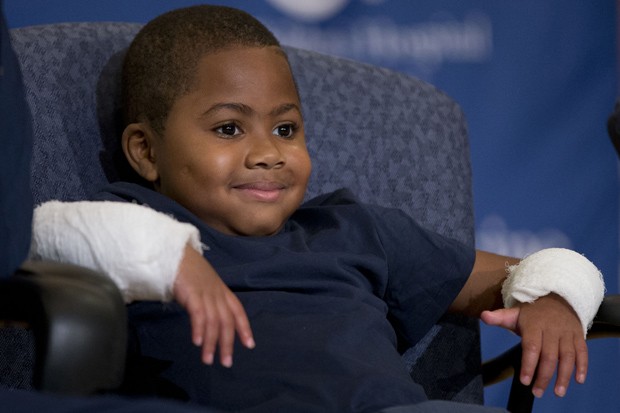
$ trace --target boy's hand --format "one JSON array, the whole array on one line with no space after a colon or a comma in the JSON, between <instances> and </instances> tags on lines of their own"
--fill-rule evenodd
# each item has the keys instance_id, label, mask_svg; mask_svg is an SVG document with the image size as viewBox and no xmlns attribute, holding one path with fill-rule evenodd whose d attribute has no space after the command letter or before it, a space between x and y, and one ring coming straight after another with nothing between
<instances>
[{"instance_id":1,"label":"boy's hand","mask_svg":"<svg viewBox=\"0 0 620 413\"><path fill-rule=\"evenodd\" d=\"M522 339L522 366L520 374L520 381L525 385L529 385L536 372L536 379L533 386L533 392L536 397L541 397L551 380L557 365L557 377L555 387L555 394L560 397L565 396L574 367L576 367L575 378L578 383L584 383L586 378L588 363L588 353L581 324L577 316L564 299L555 294L550 294L530 304L522 304L515 308L483 312L480 317L486 324L503 327L520 335Z\"/></svg>"},{"instance_id":2,"label":"boy's hand","mask_svg":"<svg viewBox=\"0 0 620 413\"><path fill-rule=\"evenodd\" d=\"M214 269L203 256L187 245L173 288L173 294L175 298L187 311L190 317L192 332L192 340L195 345L202 346L202 359L204 363L212 365L216 347L219 343L220 362L224 367L232 367L233 346L236 332L244 345L248 348L254 348L255 344L248 319L242 305L235 295L223 282Z\"/></svg>"}]
</instances>

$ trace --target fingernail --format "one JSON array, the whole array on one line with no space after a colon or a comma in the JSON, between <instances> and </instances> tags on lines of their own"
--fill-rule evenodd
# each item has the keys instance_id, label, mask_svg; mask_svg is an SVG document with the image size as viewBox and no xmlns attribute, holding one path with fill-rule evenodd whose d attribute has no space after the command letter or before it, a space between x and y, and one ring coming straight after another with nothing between
<instances>
[{"instance_id":1,"label":"fingernail","mask_svg":"<svg viewBox=\"0 0 620 413\"><path fill-rule=\"evenodd\" d=\"M531 381L531 377L526 375L525 375L521 377L521 383L526 386L528 386L529 385Z\"/></svg>"},{"instance_id":2,"label":"fingernail","mask_svg":"<svg viewBox=\"0 0 620 413\"><path fill-rule=\"evenodd\" d=\"M221 362L223 366L228 368L232 367L233 361L232 363L232 358L231 356L227 356L223 358Z\"/></svg>"},{"instance_id":3,"label":"fingernail","mask_svg":"<svg viewBox=\"0 0 620 413\"><path fill-rule=\"evenodd\" d=\"M256 348L255 347L256 345L254 339L251 337L246 340L246 347L250 349Z\"/></svg>"},{"instance_id":4,"label":"fingernail","mask_svg":"<svg viewBox=\"0 0 620 413\"><path fill-rule=\"evenodd\" d=\"M579 374L576 379L578 383L582 384L584 383L586 379L586 375L582 373L583 374Z\"/></svg>"},{"instance_id":5,"label":"fingernail","mask_svg":"<svg viewBox=\"0 0 620 413\"><path fill-rule=\"evenodd\" d=\"M213 363L213 357L214 357L212 353L210 353L203 356L203 362L208 365L212 365Z\"/></svg>"},{"instance_id":6,"label":"fingernail","mask_svg":"<svg viewBox=\"0 0 620 413\"><path fill-rule=\"evenodd\" d=\"M543 395L544 391L542 389L536 388L532 390L532 392L536 398L541 398Z\"/></svg>"},{"instance_id":7,"label":"fingernail","mask_svg":"<svg viewBox=\"0 0 620 413\"><path fill-rule=\"evenodd\" d=\"M560 397L564 397L566 393L566 388L562 386L559 386L556 390L556 395Z\"/></svg>"}]
</instances>

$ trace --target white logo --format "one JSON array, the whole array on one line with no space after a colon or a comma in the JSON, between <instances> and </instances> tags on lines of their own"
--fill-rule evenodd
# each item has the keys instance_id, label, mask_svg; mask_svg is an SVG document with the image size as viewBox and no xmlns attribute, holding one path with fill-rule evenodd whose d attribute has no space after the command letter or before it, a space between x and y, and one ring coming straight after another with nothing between
<instances>
[{"instance_id":1,"label":"white logo","mask_svg":"<svg viewBox=\"0 0 620 413\"><path fill-rule=\"evenodd\" d=\"M306 1L294 0L267 0L271 5L279 10L296 18L302 20L309 22L318 22L326 20L336 15L348 4L349 0L310 0Z\"/></svg>"},{"instance_id":2,"label":"white logo","mask_svg":"<svg viewBox=\"0 0 620 413\"><path fill-rule=\"evenodd\" d=\"M485 217L476 232L476 247L479 249L504 255L516 257L523 257L544 248L557 247L572 249L572 243L568 236L560 230L556 228L548 228L536 232L529 230L510 230L503 218L497 215L490 215Z\"/></svg>"},{"instance_id":3,"label":"white logo","mask_svg":"<svg viewBox=\"0 0 620 413\"><path fill-rule=\"evenodd\" d=\"M443 20L416 21L406 24L397 24L389 14L378 12L374 14L363 14L341 24L324 27L310 24L300 24L298 19L266 19L264 22L281 42L288 45L332 55L341 56L381 66L391 67L432 81L432 77L443 64L452 62L465 63L481 63L491 59L493 52L493 29L491 18L487 15L475 12L467 14L459 19L448 14ZM367 4L387 0L357 0ZM267 0L282 2L286 0Z\"/></svg>"}]
</instances>

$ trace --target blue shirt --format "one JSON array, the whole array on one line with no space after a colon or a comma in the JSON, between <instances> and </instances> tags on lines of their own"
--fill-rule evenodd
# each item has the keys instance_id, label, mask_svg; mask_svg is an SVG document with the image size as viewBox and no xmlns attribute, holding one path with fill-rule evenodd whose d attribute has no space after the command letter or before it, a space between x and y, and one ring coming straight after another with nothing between
<instances>
[{"instance_id":1,"label":"blue shirt","mask_svg":"<svg viewBox=\"0 0 620 413\"><path fill-rule=\"evenodd\" d=\"M397 344L414 345L443 314L461 289L473 266L474 250L424 229L400 210L361 204L345 189L316 198L306 203L293 214L279 233L268 237L241 237L222 234L204 224L182 206L157 193L134 184L118 183L110 186L97 198L141 203L197 226L208 249L203 254L243 304L249 318L257 345L253 351L236 345L233 368L200 364L200 349L191 345L188 315L176 304L138 303L129 307L133 340L129 370L131 390L183 398L221 408L254 412L372 412L384 407L416 403L426 399L423 391L409 376L397 350Z\"/></svg>"}]
</instances>

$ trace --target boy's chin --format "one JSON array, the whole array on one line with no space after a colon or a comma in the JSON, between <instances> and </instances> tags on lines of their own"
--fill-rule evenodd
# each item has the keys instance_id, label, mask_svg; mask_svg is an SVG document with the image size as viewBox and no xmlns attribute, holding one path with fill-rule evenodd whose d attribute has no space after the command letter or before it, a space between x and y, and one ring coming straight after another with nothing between
<instances>
[{"instance_id":1,"label":"boy's chin","mask_svg":"<svg viewBox=\"0 0 620 413\"><path fill-rule=\"evenodd\" d=\"M255 237L260 237L271 236L277 234L283 227L285 223L281 223L278 225L253 225L250 227L244 228L240 231L238 235L244 236Z\"/></svg>"},{"instance_id":2,"label":"boy's chin","mask_svg":"<svg viewBox=\"0 0 620 413\"><path fill-rule=\"evenodd\" d=\"M212 226L217 230L226 234L236 236L259 237L269 236L277 234L283 228L285 221L279 220L271 220L267 221L259 219L250 220L249 219L244 222L239 222L231 223L226 226L222 226L218 228L218 226Z\"/></svg>"}]
</instances>

